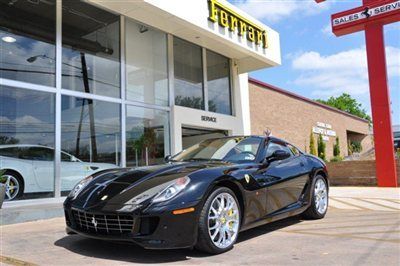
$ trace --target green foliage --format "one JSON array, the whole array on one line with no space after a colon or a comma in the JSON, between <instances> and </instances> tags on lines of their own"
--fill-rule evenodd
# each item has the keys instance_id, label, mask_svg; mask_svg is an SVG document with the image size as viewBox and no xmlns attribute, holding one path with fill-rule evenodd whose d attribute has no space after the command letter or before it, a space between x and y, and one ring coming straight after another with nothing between
<instances>
[{"instance_id":1,"label":"green foliage","mask_svg":"<svg viewBox=\"0 0 400 266\"><path fill-rule=\"evenodd\" d=\"M5 180L4 175L6 171L5 169L1 170L0 168L0 183L5 183Z\"/></svg>"},{"instance_id":2,"label":"green foliage","mask_svg":"<svg viewBox=\"0 0 400 266\"><path fill-rule=\"evenodd\" d=\"M314 136L312 131L310 134L310 139L309 150L310 154L317 156L315 155L317 155L317 151L316 150Z\"/></svg>"},{"instance_id":3,"label":"green foliage","mask_svg":"<svg viewBox=\"0 0 400 266\"><path fill-rule=\"evenodd\" d=\"M316 101L333 107L346 112L367 120L371 123L372 121L371 117L366 113L365 109L363 109L361 103L359 103L356 99L352 98L349 94L345 93L343 93L343 94L337 97L331 97L327 100L317 99Z\"/></svg>"},{"instance_id":4,"label":"green foliage","mask_svg":"<svg viewBox=\"0 0 400 266\"><path fill-rule=\"evenodd\" d=\"M1 145L8 144L18 144L19 142L19 140L13 137L4 136L0 136L0 143Z\"/></svg>"},{"instance_id":5,"label":"green foliage","mask_svg":"<svg viewBox=\"0 0 400 266\"><path fill-rule=\"evenodd\" d=\"M317 145L318 153L318 157L325 161L326 160L326 156L325 149L326 151L326 146L325 141L324 143L321 133L318 138Z\"/></svg>"},{"instance_id":6,"label":"green foliage","mask_svg":"<svg viewBox=\"0 0 400 266\"><path fill-rule=\"evenodd\" d=\"M175 103L176 105L189 107L197 109L202 109L203 107L203 99L199 97L186 97L178 96L176 97L175 98Z\"/></svg>"},{"instance_id":7,"label":"green foliage","mask_svg":"<svg viewBox=\"0 0 400 266\"><path fill-rule=\"evenodd\" d=\"M202 98L198 97L186 97L179 96L175 97L175 103L176 105L188 107L198 109L203 109L203 105L204 103ZM216 103L212 100L209 100L208 103L208 107L210 112L217 112L217 107Z\"/></svg>"},{"instance_id":8,"label":"green foliage","mask_svg":"<svg viewBox=\"0 0 400 266\"><path fill-rule=\"evenodd\" d=\"M362 150L362 146L360 141L350 141L349 146L348 144L349 154L357 153L360 153Z\"/></svg>"},{"instance_id":9,"label":"green foliage","mask_svg":"<svg viewBox=\"0 0 400 266\"><path fill-rule=\"evenodd\" d=\"M332 158L331 157L330 162L339 162L343 160L343 157L339 156L336 156Z\"/></svg>"},{"instance_id":10,"label":"green foliage","mask_svg":"<svg viewBox=\"0 0 400 266\"><path fill-rule=\"evenodd\" d=\"M333 147L333 153L334 157L336 157L340 156L340 150L339 137L336 137L335 143Z\"/></svg>"},{"instance_id":11,"label":"green foliage","mask_svg":"<svg viewBox=\"0 0 400 266\"><path fill-rule=\"evenodd\" d=\"M137 161L141 160L143 165L146 159L146 150L147 148L148 155L148 159L151 160L155 159L158 156L160 156L157 152L156 134L154 129L152 128L144 128L143 134L138 138L134 139L131 139L127 140L127 149L131 155L137 154L139 158L135 158Z\"/></svg>"}]
</instances>

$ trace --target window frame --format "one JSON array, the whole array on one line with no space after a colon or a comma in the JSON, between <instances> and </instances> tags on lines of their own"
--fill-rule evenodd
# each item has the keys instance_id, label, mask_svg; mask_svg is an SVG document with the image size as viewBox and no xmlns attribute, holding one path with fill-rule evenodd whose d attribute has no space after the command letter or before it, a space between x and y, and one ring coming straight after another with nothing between
<instances>
[{"instance_id":1,"label":"window frame","mask_svg":"<svg viewBox=\"0 0 400 266\"><path fill-rule=\"evenodd\" d=\"M145 25L145 23L95 5L91 3L90 4L103 10L116 15L119 17L119 52L120 78L119 96L117 97L71 90L63 88L62 77L63 70L62 65L63 48L62 19L62 3L67 0L56 1L55 28L55 80L54 84L48 85L41 85L27 81L23 81L8 79L0 79L0 86L6 86L21 89L28 91L43 92L51 94L54 99L54 145L53 149L54 173L54 187L52 197L58 198L61 197L61 164L63 155L62 146L62 97L65 96L88 99L110 103L117 103L120 107L120 142L119 146L120 152L120 167L126 167L126 107L131 106L154 109L156 111L166 111L168 122L168 143L169 151L173 150L174 139L173 128L173 121L172 112L175 98L174 91L173 44L174 38L180 38L159 28L151 27L166 34L167 38L168 92L168 106L161 106L154 104L144 103L126 99L126 67L125 56L127 48L125 43L126 37L125 20L128 19L141 24ZM183 40L201 48L202 69L207 67L207 51L218 54L227 58L229 63L229 72L230 116L234 116L236 107L234 102L235 96L235 85L236 79L234 62L231 57L227 57L213 50L209 50L202 46L183 39ZM204 111L210 112L208 106L207 69L203 74L203 91ZM257 156L255 162L260 158L264 146L261 144L257 152Z\"/></svg>"},{"instance_id":2,"label":"window frame","mask_svg":"<svg viewBox=\"0 0 400 266\"><path fill-rule=\"evenodd\" d=\"M201 49L201 56L202 68L201 66L202 74L202 89L203 105L201 109L197 109L192 107L181 106L183 107L190 108L223 115L234 116L234 110L235 112L234 103L234 88L232 63L232 59L221 54L215 51L208 49L190 41L181 38L174 35L172 35L171 41L172 43L171 45L173 49L173 44L176 39L178 39L188 43ZM230 109L228 114L218 112L214 112L209 110L209 101L208 80L208 76L207 53L209 52L213 53L228 59L228 74L229 96L229 103ZM182 106L175 103L175 98L176 97L175 90L175 70L170 79L172 82L173 100L173 105ZM171 60L173 66L174 64L175 56L173 52Z\"/></svg>"},{"instance_id":3,"label":"window frame","mask_svg":"<svg viewBox=\"0 0 400 266\"><path fill-rule=\"evenodd\" d=\"M263 159L264 161L267 157L267 153L268 149L269 148L271 143L281 146L282 146L288 149L291 156L288 158L286 159L289 159L296 156L288 146L289 143L280 141L278 140L272 140L270 139L269 141L268 139L264 149L263 154ZM296 148L299 152L301 154L300 150ZM294 147L293 144L292 146ZM283 148L282 150L284 150Z\"/></svg>"},{"instance_id":4,"label":"window frame","mask_svg":"<svg viewBox=\"0 0 400 266\"><path fill-rule=\"evenodd\" d=\"M203 61L204 65L203 67L203 71L205 71L204 80L204 89L206 94L205 100L207 108L206 111L218 114L233 116L234 109L233 106L234 102L233 95L233 78L232 73L232 71L233 73L231 61L232 62L231 58L225 56L212 50L207 49L203 47ZM214 112L209 110L209 100L208 75L208 71L207 56L208 52L218 55L227 59L228 63L228 73L229 105L229 113L227 114L218 112Z\"/></svg>"}]
</instances>

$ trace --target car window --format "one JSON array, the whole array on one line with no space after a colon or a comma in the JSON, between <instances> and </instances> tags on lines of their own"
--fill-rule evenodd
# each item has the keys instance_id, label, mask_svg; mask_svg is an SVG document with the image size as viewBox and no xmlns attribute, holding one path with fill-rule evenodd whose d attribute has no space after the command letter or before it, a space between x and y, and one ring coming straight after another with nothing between
<instances>
[{"instance_id":1,"label":"car window","mask_svg":"<svg viewBox=\"0 0 400 266\"><path fill-rule=\"evenodd\" d=\"M287 144L287 146L295 156L297 156L301 154L299 150L294 146L290 144Z\"/></svg>"},{"instance_id":2,"label":"car window","mask_svg":"<svg viewBox=\"0 0 400 266\"><path fill-rule=\"evenodd\" d=\"M171 160L179 161L202 160L217 160L228 161L238 163L245 162L254 161L257 155L258 150L262 143L262 139L258 137L228 137L222 138L210 139L203 141L184 150L180 153L171 158Z\"/></svg>"},{"instance_id":3,"label":"car window","mask_svg":"<svg viewBox=\"0 0 400 266\"><path fill-rule=\"evenodd\" d=\"M278 150L282 150L286 151L292 155L293 155L293 153L290 148L283 144L281 144L274 142L270 141L266 149L265 155L265 159L266 158L272 155L274 151Z\"/></svg>"},{"instance_id":4,"label":"car window","mask_svg":"<svg viewBox=\"0 0 400 266\"><path fill-rule=\"evenodd\" d=\"M251 161L255 159L257 154L258 148L260 147L261 141L260 139L253 138L249 138L242 141L238 144L226 155L224 159L228 161L234 161L238 162L243 161Z\"/></svg>"},{"instance_id":5,"label":"car window","mask_svg":"<svg viewBox=\"0 0 400 266\"><path fill-rule=\"evenodd\" d=\"M54 153L53 149L51 149L44 147L31 147L26 150L26 153L23 154L23 158L26 159L40 161L53 161L54 157Z\"/></svg>"},{"instance_id":6,"label":"car window","mask_svg":"<svg viewBox=\"0 0 400 266\"><path fill-rule=\"evenodd\" d=\"M19 158L21 153L21 148L17 147L9 147L7 148L0 148L0 156L10 157L15 158Z\"/></svg>"},{"instance_id":7,"label":"car window","mask_svg":"<svg viewBox=\"0 0 400 266\"><path fill-rule=\"evenodd\" d=\"M61 153L61 161L67 162L71 162L72 160L72 156L66 153L62 152Z\"/></svg>"}]
</instances>

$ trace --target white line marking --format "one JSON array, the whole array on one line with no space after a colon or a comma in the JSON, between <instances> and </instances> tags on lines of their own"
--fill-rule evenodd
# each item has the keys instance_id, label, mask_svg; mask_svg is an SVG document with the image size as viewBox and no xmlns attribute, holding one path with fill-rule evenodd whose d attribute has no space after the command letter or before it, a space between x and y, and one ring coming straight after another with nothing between
<instances>
[{"instance_id":1,"label":"white line marking","mask_svg":"<svg viewBox=\"0 0 400 266\"><path fill-rule=\"evenodd\" d=\"M329 206L332 207L340 209L344 209L357 210L361 210L361 209L354 206L348 205L344 203L334 200L336 199L330 198L329 201Z\"/></svg>"},{"instance_id":2,"label":"white line marking","mask_svg":"<svg viewBox=\"0 0 400 266\"><path fill-rule=\"evenodd\" d=\"M346 201L357 206L360 206L361 208L370 209L368 210L386 211L394 211L393 209L387 208L368 202L353 198L347 198ZM368 200L371 201L373 200Z\"/></svg>"}]
</instances>

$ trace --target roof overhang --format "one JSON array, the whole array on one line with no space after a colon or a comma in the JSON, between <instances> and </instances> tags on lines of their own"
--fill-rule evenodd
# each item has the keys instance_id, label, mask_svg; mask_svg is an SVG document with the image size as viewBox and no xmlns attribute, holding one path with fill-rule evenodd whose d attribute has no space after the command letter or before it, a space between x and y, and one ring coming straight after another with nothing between
<instances>
[{"instance_id":1,"label":"roof overhang","mask_svg":"<svg viewBox=\"0 0 400 266\"><path fill-rule=\"evenodd\" d=\"M101 0L88 0L91 2L115 12L189 41L197 44L233 59L238 66L239 73L243 73L273 66L280 65L281 61L279 34L275 31L253 18L246 13L234 6L224 0L129 0L117 1ZM250 41L246 34L239 35L240 28L239 23L247 25L246 30L251 27L256 29L255 33L263 31L266 37L266 48L261 39L261 34L259 39L255 36L256 41ZM225 22L228 26L221 26L221 22L219 16L221 16L221 9L227 16ZM211 3L217 4L214 7L216 21L212 21L211 16ZM237 26L231 24L235 17L237 20Z\"/></svg>"}]
</instances>

